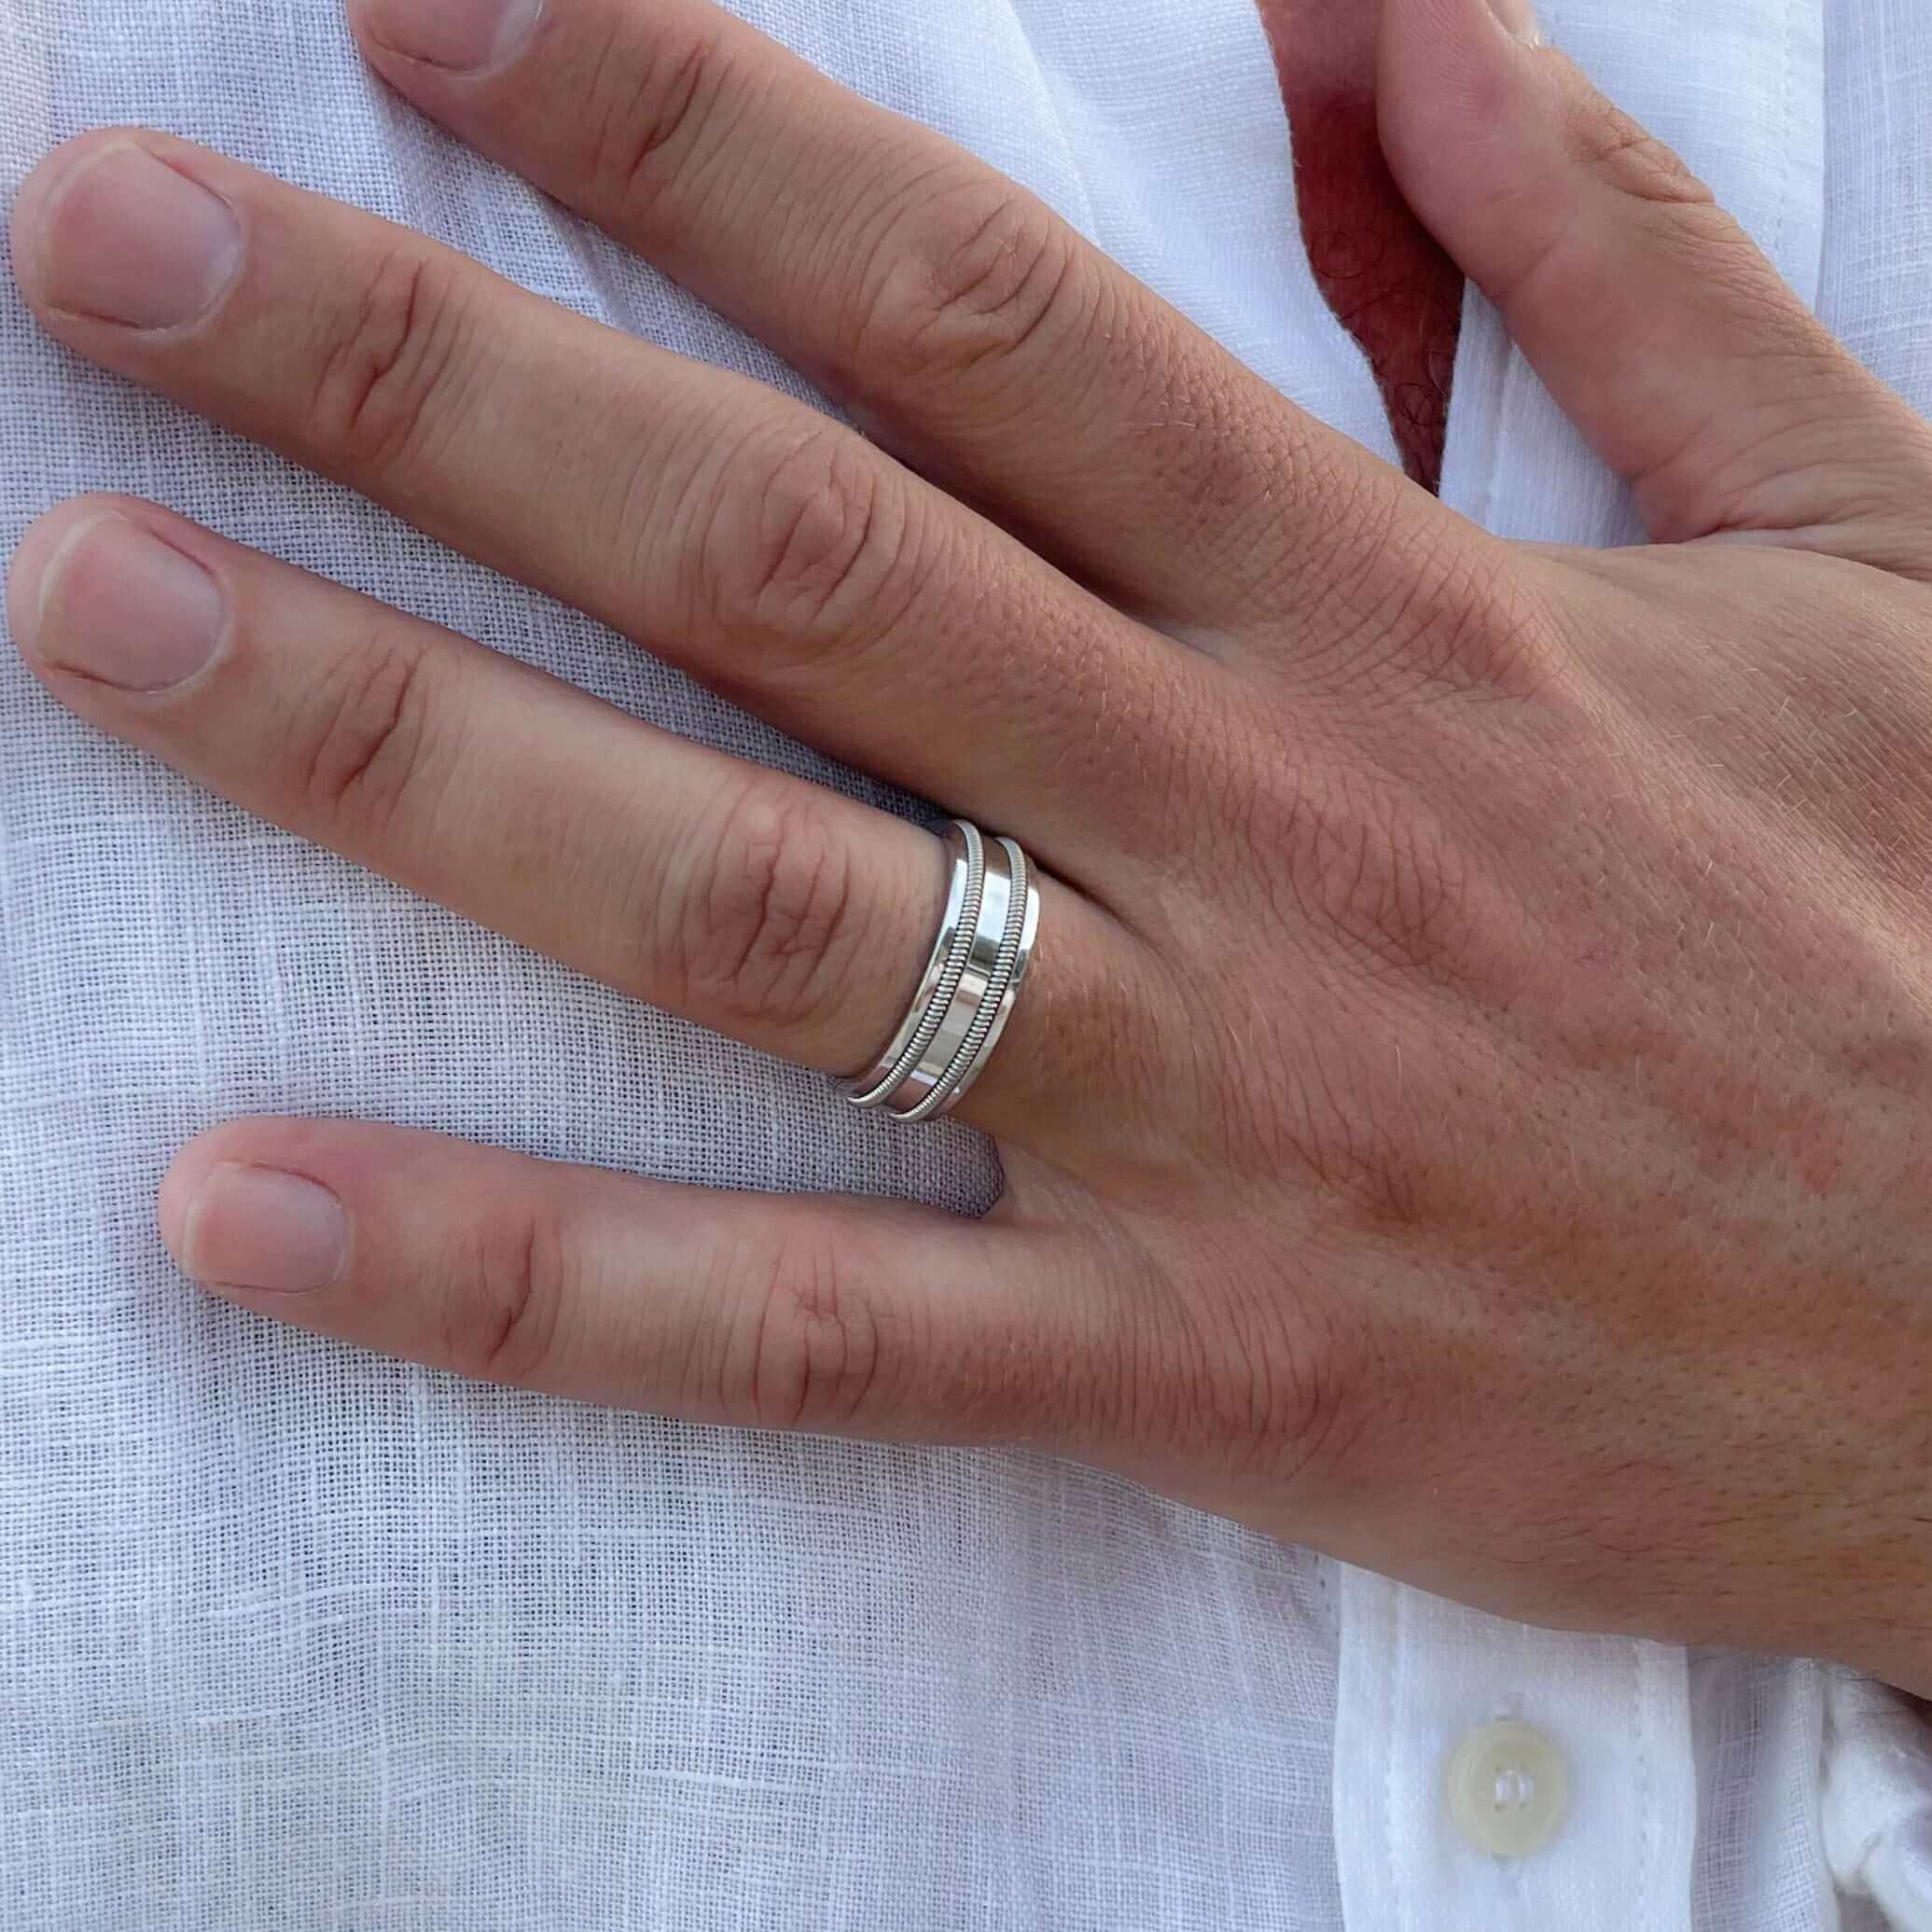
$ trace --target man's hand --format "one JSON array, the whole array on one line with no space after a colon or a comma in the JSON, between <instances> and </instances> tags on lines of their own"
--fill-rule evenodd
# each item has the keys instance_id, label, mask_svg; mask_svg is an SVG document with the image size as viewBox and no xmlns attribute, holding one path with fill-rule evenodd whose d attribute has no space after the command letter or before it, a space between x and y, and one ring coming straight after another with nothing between
<instances>
[{"instance_id":1,"label":"man's hand","mask_svg":"<svg viewBox=\"0 0 1932 1932\"><path fill-rule=\"evenodd\" d=\"M378 69L427 112L667 268L838 393L881 440L558 310L422 239L159 134L104 131L58 151L20 200L14 257L35 311L68 345L362 489L451 544L573 602L820 744L1018 837L1049 868L1036 973L966 1113L1000 1141L1010 1186L984 1223L877 1202L731 1197L538 1162L372 1125L249 1119L188 1147L163 1190L161 1228L187 1271L244 1306L375 1347L566 1395L736 1423L1041 1445L1105 1465L1248 1522L1524 1619L1830 1654L1932 1689L1932 435L1830 341L1709 197L1557 54L1512 37L1478 0L1392 0L1383 48L1383 141L1409 198L1640 500L1656 547L1607 554L1503 545L1291 407L1013 187L929 134L853 100L703 0L555 0L481 27L456 0L365 0L356 25ZM632 993L832 1073L865 1064L903 1010L936 922L942 866L924 830L665 736L475 646L131 500L87 499L35 526L10 575L13 629L61 701L240 802Z\"/></svg>"}]
</instances>

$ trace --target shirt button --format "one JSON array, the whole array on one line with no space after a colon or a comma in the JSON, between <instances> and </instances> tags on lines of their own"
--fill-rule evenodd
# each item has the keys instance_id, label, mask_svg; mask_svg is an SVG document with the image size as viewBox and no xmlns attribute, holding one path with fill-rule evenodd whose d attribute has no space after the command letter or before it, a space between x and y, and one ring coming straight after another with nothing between
<instances>
[{"instance_id":1,"label":"shirt button","mask_svg":"<svg viewBox=\"0 0 1932 1932\"><path fill-rule=\"evenodd\" d=\"M1552 1740L1530 1725L1513 1721L1494 1723L1475 1730L1465 1738L1448 1762L1447 1782L1452 1816L1464 1837L1479 1851L1503 1858L1525 1858L1546 1846L1562 1827L1568 1804L1568 1775L1565 1761Z\"/></svg>"}]
</instances>

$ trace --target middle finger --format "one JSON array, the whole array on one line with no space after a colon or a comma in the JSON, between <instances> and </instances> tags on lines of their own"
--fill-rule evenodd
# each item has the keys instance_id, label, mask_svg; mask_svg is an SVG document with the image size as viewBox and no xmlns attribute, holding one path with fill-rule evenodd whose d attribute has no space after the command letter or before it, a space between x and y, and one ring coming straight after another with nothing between
<instances>
[{"instance_id":1,"label":"middle finger","mask_svg":"<svg viewBox=\"0 0 1932 1932\"><path fill-rule=\"evenodd\" d=\"M70 346L382 501L436 536L674 656L707 681L818 745L1018 835L1063 875L1109 897L1132 854L1160 841L1159 786L1144 783L1177 709L1175 685L1215 674L1203 660L1118 612L845 428L762 385L665 353L563 310L413 233L161 135L112 131L67 144L30 181L16 208L15 253L22 286L45 326Z\"/></svg>"}]
</instances>

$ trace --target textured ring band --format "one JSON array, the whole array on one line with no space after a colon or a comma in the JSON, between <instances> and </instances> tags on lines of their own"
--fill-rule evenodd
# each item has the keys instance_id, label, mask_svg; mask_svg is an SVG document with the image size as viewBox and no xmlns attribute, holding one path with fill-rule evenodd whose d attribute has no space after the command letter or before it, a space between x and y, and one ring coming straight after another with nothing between
<instances>
[{"instance_id":1,"label":"textured ring band","mask_svg":"<svg viewBox=\"0 0 1932 1932\"><path fill-rule=\"evenodd\" d=\"M966 1044L993 978L998 969L1008 926L1008 911L1013 897L1008 858L1002 845L988 843L985 879L979 919L959 984L926 1052L906 1077L887 1104L895 1114L904 1116L919 1105L938 1085Z\"/></svg>"},{"instance_id":2,"label":"textured ring band","mask_svg":"<svg viewBox=\"0 0 1932 1932\"><path fill-rule=\"evenodd\" d=\"M1032 869L1020 846L1008 838L999 841L1008 851L1016 881L1015 895L1019 931L1009 942L1011 950L1008 972L996 997L988 996L989 1023L969 1062L959 1067L949 1095L934 1111L944 1115L957 1106L981 1074L1000 1041L1014 1010L1022 981L1030 966L1036 942L1041 901Z\"/></svg>"},{"instance_id":3,"label":"textured ring band","mask_svg":"<svg viewBox=\"0 0 1932 1932\"><path fill-rule=\"evenodd\" d=\"M847 1094L854 1105L865 1108L885 1104L924 1057L953 1000L977 930L985 870L984 839L976 827L963 820L953 820L944 835L952 864L947 901L932 952L905 1020L894 1040L871 1068L848 1084Z\"/></svg>"},{"instance_id":4,"label":"textured ring band","mask_svg":"<svg viewBox=\"0 0 1932 1932\"><path fill-rule=\"evenodd\" d=\"M844 1085L848 1100L861 1107L887 1106L897 1117L916 1122L951 1110L977 1079L1004 1032L1033 952L1039 917L1039 896L1031 867L1018 843L1005 837L989 844L970 823L955 819L945 833L953 869L940 925L912 1003L891 1044L866 1073Z\"/></svg>"},{"instance_id":5,"label":"textured ring band","mask_svg":"<svg viewBox=\"0 0 1932 1932\"><path fill-rule=\"evenodd\" d=\"M1008 859L1008 900L999 946L989 976L975 1003L971 1020L960 1046L928 1092L914 1105L899 1109L901 1119L913 1123L950 1110L980 1071L994 1039L1012 1006L1008 996L1014 982L1015 970L1023 965L1020 951L1022 935L1027 924L1030 899L1036 922L1037 895L1030 886L1027 863L1018 843L1003 837L998 842Z\"/></svg>"}]
</instances>

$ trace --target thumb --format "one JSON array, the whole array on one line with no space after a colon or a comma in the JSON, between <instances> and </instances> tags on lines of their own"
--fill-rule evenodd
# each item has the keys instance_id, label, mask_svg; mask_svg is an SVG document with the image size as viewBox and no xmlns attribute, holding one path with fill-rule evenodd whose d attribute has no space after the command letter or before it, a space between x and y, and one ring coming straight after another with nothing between
<instances>
[{"instance_id":1,"label":"thumb","mask_svg":"<svg viewBox=\"0 0 1932 1932\"><path fill-rule=\"evenodd\" d=\"M1539 42L1525 0L1385 0L1380 57L1379 125L1391 169L1416 214L1502 313L1517 343L1605 460L1631 483L1652 538L1670 543L1722 533L1749 533L1932 577L1932 432L1833 339L1678 158L1603 97L1566 58Z\"/></svg>"}]
</instances>

